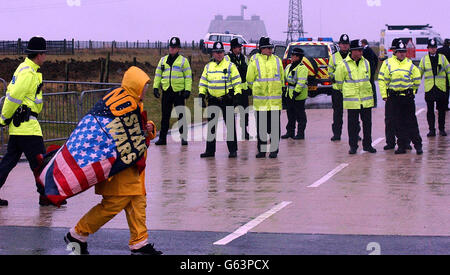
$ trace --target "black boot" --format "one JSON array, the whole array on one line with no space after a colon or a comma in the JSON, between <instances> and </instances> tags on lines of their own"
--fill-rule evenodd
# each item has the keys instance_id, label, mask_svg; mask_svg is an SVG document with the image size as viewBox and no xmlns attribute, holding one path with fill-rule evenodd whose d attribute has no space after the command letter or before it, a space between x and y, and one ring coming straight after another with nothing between
<instances>
[{"instance_id":1,"label":"black boot","mask_svg":"<svg viewBox=\"0 0 450 275\"><path fill-rule=\"evenodd\" d=\"M154 248L154 244L147 244L147 245L139 249L131 250L131 255L159 255L163 254L162 252L157 250Z\"/></svg>"},{"instance_id":2,"label":"black boot","mask_svg":"<svg viewBox=\"0 0 450 275\"><path fill-rule=\"evenodd\" d=\"M435 137L436 135L436 131L434 130L430 130L428 134L427 133L427 137Z\"/></svg>"},{"instance_id":3,"label":"black boot","mask_svg":"<svg viewBox=\"0 0 450 275\"><path fill-rule=\"evenodd\" d=\"M390 150L395 149L395 145L391 145L387 144L388 145L385 145L383 149L386 150Z\"/></svg>"},{"instance_id":4,"label":"black boot","mask_svg":"<svg viewBox=\"0 0 450 275\"><path fill-rule=\"evenodd\" d=\"M331 136L331 141L340 141L341 139L341 138L337 136L333 136L332 138Z\"/></svg>"},{"instance_id":5,"label":"black boot","mask_svg":"<svg viewBox=\"0 0 450 275\"><path fill-rule=\"evenodd\" d=\"M294 138L294 134L289 132L288 131L285 135L281 136L281 140L282 139Z\"/></svg>"},{"instance_id":6,"label":"black boot","mask_svg":"<svg viewBox=\"0 0 450 275\"><path fill-rule=\"evenodd\" d=\"M395 154L406 154L406 149L404 148L398 148L395 152Z\"/></svg>"},{"instance_id":7,"label":"black boot","mask_svg":"<svg viewBox=\"0 0 450 275\"><path fill-rule=\"evenodd\" d=\"M293 139L298 140L302 140L306 137L304 137L304 133L302 133L298 132L297 134Z\"/></svg>"},{"instance_id":8,"label":"black boot","mask_svg":"<svg viewBox=\"0 0 450 275\"><path fill-rule=\"evenodd\" d=\"M279 153L276 152L272 152L269 154L269 158L277 158L277 154Z\"/></svg>"},{"instance_id":9,"label":"black boot","mask_svg":"<svg viewBox=\"0 0 450 275\"><path fill-rule=\"evenodd\" d=\"M207 151L203 153L199 156L202 158L214 157L215 155L215 153L213 152L207 152Z\"/></svg>"},{"instance_id":10,"label":"black boot","mask_svg":"<svg viewBox=\"0 0 450 275\"><path fill-rule=\"evenodd\" d=\"M349 151L349 154L356 154L357 152L357 147L351 147Z\"/></svg>"},{"instance_id":11,"label":"black boot","mask_svg":"<svg viewBox=\"0 0 450 275\"><path fill-rule=\"evenodd\" d=\"M259 152L256 156L256 158L265 158L266 157L266 153L262 152Z\"/></svg>"},{"instance_id":12,"label":"black boot","mask_svg":"<svg viewBox=\"0 0 450 275\"><path fill-rule=\"evenodd\" d=\"M366 146L368 147L363 147L363 151L366 151L370 153L376 153L377 151L376 149L371 146Z\"/></svg>"},{"instance_id":13,"label":"black boot","mask_svg":"<svg viewBox=\"0 0 450 275\"><path fill-rule=\"evenodd\" d=\"M6 200L4 200L0 199L0 206L7 206L8 205L8 201Z\"/></svg>"},{"instance_id":14,"label":"black boot","mask_svg":"<svg viewBox=\"0 0 450 275\"><path fill-rule=\"evenodd\" d=\"M237 153L235 150L234 152L230 152L228 158L236 158L237 157Z\"/></svg>"},{"instance_id":15,"label":"black boot","mask_svg":"<svg viewBox=\"0 0 450 275\"><path fill-rule=\"evenodd\" d=\"M72 243L76 243L78 244L80 249L79 250L75 249L74 252L76 253L80 253L80 255L89 255L89 253L87 249L87 242L82 242L75 238L71 236L70 231L69 234L68 232L64 238L64 242L65 240L66 244ZM74 249L73 247L72 249Z\"/></svg>"},{"instance_id":16,"label":"black boot","mask_svg":"<svg viewBox=\"0 0 450 275\"><path fill-rule=\"evenodd\" d=\"M182 147L183 146L187 146L188 144L188 142L186 140L182 139L181 142Z\"/></svg>"},{"instance_id":17,"label":"black boot","mask_svg":"<svg viewBox=\"0 0 450 275\"><path fill-rule=\"evenodd\" d=\"M447 134L445 130L439 130L440 137L441 136L447 136Z\"/></svg>"},{"instance_id":18,"label":"black boot","mask_svg":"<svg viewBox=\"0 0 450 275\"><path fill-rule=\"evenodd\" d=\"M166 139L159 138L159 140L154 144L157 145L166 145L167 144Z\"/></svg>"}]
</instances>

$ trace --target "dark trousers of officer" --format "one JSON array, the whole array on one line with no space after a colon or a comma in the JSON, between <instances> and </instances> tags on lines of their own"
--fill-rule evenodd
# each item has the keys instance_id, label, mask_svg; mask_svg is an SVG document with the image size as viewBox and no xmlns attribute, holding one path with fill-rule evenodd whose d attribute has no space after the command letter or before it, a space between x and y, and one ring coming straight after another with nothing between
<instances>
[{"instance_id":1,"label":"dark trousers of officer","mask_svg":"<svg viewBox=\"0 0 450 275\"><path fill-rule=\"evenodd\" d=\"M416 108L413 94L408 96L390 96L393 106L392 106L394 122L394 127L398 140L397 140L399 149L406 149L406 148L411 140L417 150L422 148L422 138L421 140L416 114L415 116Z\"/></svg>"},{"instance_id":2,"label":"dark trousers of officer","mask_svg":"<svg viewBox=\"0 0 450 275\"><path fill-rule=\"evenodd\" d=\"M307 118L305 108L305 100L294 100L288 99L287 106L287 112L288 122L286 128L288 134L290 134L294 135L296 126L296 122L298 126L298 134L303 135L306 127L307 122Z\"/></svg>"},{"instance_id":3,"label":"dark trousers of officer","mask_svg":"<svg viewBox=\"0 0 450 275\"><path fill-rule=\"evenodd\" d=\"M225 123L227 130L227 145L229 152L237 152L237 139L235 119L233 100L231 97L223 96L225 97L218 98L211 96L208 99L208 107L215 106L220 108L224 118ZM217 115L214 111L208 119L208 139L206 148L206 152L212 153L216 153L216 129L218 120L215 116ZM217 119L216 123L210 123L213 119ZM227 121L227 118L231 118L231 116L233 121ZM230 137L232 132L233 137L232 139L228 138L229 135Z\"/></svg>"},{"instance_id":4,"label":"dark trousers of officer","mask_svg":"<svg viewBox=\"0 0 450 275\"><path fill-rule=\"evenodd\" d=\"M359 132L360 131L359 118L361 118L363 131L363 138L362 142L364 147L362 148L371 147L372 142L372 138L371 134L372 130L372 108L364 108L363 109L361 105L361 109L347 109L348 115L348 126L349 144L351 148L358 148Z\"/></svg>"},{"instance_id":5,"label":"dark trousers of officer","mask_svg":"<svg viewBox=\"0 0 450 275\"><path fill-rule=\"evenodd\" d=\"M7 147L7 151L0 163L0 189L4 184L9 174L12 170L17 164L21 157L22 153L24 153L29 163L31 170L34 170L38 165L36 158L37 155L45 153L45 148L42 136L30 136L10 135Z\"/></svg>"},{"instance_id":6,"label":"dark trousers of officer","mask_svg":"<svg viewBox=\"0 0 450 275\"><path fill-rule=\"evenodd\" d=\"M174 92L171 87L162 93L162 99L161 103L162 113L161 126L160 135L160 139L165 140L168 133L171 114L173 108L179 106L185 106L185 100L181 93L182 92ZM185 132L182 125L186 125L186 122L183 114L179 113L178 116L179 123L181 123L181 126L179 127L180 135L183 140L187 140L187 128Z\"/></svg>"},{"instance_id":7,"label":"dark trousers of officer","mask_svg":"<svg viewBox=\"0 0 450 275\"><path fill-rule=\"evenodd\" d=\"M388 97L385 103L385 130L386 144L393 147L396 145L396 139L395 120L394 118L395 106L393 97Z\"/></svg>"},{"instance_id":8,"label":"dark trousers of officer","mask_svg":"<svg viewBox=\"0 0 450 275\"><path fill-rule=\"evenodd\" d=\"M242 136L244 140L245 138L245 134L248 133L249 117L249 113L247 112L246 111L244 117L241 117L240 120L241 120L240 123L242 130ZM245 111L249 106L249 98L248 96L243 94L241 98L240 106L242 106L244 110Z\"/></svg>"},{"instance_id":9,"label":"dark trousers of officer","mask_svg":"<svg viewBox=\"0 0 450 275\"><path fill-rule=\"evenodd\" d=\"M440 91L435 85L431 90L425 93L425 100L427 104L427 119L430 131L435 129L435 102L436 104L436 108L438 112L438 124L439 130L445 130L445 113L448 105L447 100L447 93Z\"/></svg>"},{"instance_id":10,"label":"dark trousers of officer","mask_svg":"<svg viewBox=\"0 0 450 275\"><path fill-rule=\"evenodd\" d=\"M278 110L274 111L255 111L256 118L257 134L257 144L258 152L267 153L267 151L277 153L279 152L279 143L281 135L281 130L280 117L281 111ZM266 147L269 140L270 142L270 147L268 151Z\"/></svg>"},{"instance_id":11,"label":"dark trousers of officer","mask_svg":"<svg viewBox=\"0 0 450 275\"><path fill-rule=\"evenodd\" d=\"M341 137L342 132L343 118L343 97L342 92L337 90L333 90L332 93L332 98L333 118L332 129L334 137Z\"/></svg>"},{"instance_id":12,"label":"dark trousers of officer","mask_svg":"<svg viewBox=\"0 0 450 275\"><path fill-rule=\"evenodd\" d=\"M370 81L372 87L374 102L374 106L376 109L377 105L377 94L375 82L373 76Z\"/></svg>"}]
</instances>

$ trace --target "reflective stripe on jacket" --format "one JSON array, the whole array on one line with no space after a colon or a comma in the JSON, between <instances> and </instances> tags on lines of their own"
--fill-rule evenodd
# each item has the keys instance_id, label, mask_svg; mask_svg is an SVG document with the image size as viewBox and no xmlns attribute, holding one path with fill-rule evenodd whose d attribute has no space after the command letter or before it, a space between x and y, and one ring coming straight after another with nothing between
<instances>
[{"instance_id":1,"label":"reflective stripe on jacket","mask_svg":"<svg viewBox=\"0 0 450 275\"><path fill-rule=\"evenodd\" d=\"M26 105L34 112L38 114L41 112L43 105L42 91L40 90L42 82L42 74L37 72L40 67L27 57L24 62L19 65L14 74L12 80L8 86L5 99L0 118L0 123L5 124L5 120L12 118L18 107L22 105ZM42 136L42 131L39 123L36 117L32 116L31 115L29 121L22 122L19 127L15 127L12 122L9 125L9 135L21 135Z\"/></svg>"},{"instance_id":2,"label":"reflective stripe on jacket","mask_svg":"<svg viewBox=\"0 0 450 275\"><path fill-rule=\"evenodd\" d=\"M387 98L387 90L390 89L394 91L401 92L410 89L415 91L419 88L421 81L421 77L419 69L414 65L410 59L406 58L402 61L398 60L396 56L393 56L383 62L382 66L381 66L378 78L380 93L383 98Z\"/></svg>"},{"instance_id":3,"label":"reflective stripe on jacket","mask_svg":"<svg viewBox=\"0 0 450 275\"><path fill-rule=\"evenodd\" d=\"M289 98L293 98L294 91L300 94L294 100L304 100L307 98L308 92L307 80L308 76L308 69L300 62L290 73L291 64L288 65L285 70L285 80L288 85L287 89Z\"/></svg>"},{"instance_id":4,"label":"reflective stripe on jacket","mask_svg":"<svg viewBox=\"0 0 450 275\"><path fill-rule=\"evenodd\" d=\"M425 92L430 91L435 85L440 91L446 92L446 79L448 78L450 83L450 65L448 61L444 55L438 53L438 71L436 76L434 76L432 68L431 60L429 55L424 56L421 60L418 67L421 73L421 76L424 77Z\"/></svg>"},{"instance_id":5,"label":"reflective stripe on jacket","mask_svg":"<svg viewBox=\"0 0 450 275\"><path fill-rule=\"evenodd\" d=\"M338 65L342 63L343 59L343 58L339 51L330 56L329 59L328 68L328 72L330 79L335 80L335 72ZM339 90L337 84L335 83L333 83L333 89L335 90Z\"/></svg>"},{"instance_id":6,"label":"reflective stripe on jacket","mask_svg":"<svg viewBox=\"0 0 450 275\"><path fill-rule=\"evenodd\" d=\"M358 65L349 55L337 68L335 74L336 83L339 90L341 90L343 95L343 107L346 109L354 109L369 108L374 106L374 101L372 87L370 81L370 63L363 57L361 58Z\"/></svg>"},{"instance_id":7,"label":"reflective stripe on jacket","mask_svg":"<svg viewBox=\"0 0 450 275\"><path fill-rule=\"evenodd\" d=\"M155 76L154 81L153 88L160 88L161 84L163 90L167 90L171 86L174 92L179 92L184 90L188 91L192 91L192 73L190 65L188 59L182 56L180 54L171 66L166 63L169 56L165 55L159 62L155 72Z\"/></svg>"},{"instance_id":8,"label":"reflective stripe on jacket","mask_svg":"<svg viewBox=\"0 0 450 275\"><path fill-rule=\"evenodd\" d=\"M252 61L249 65L246 78L249 86L252 89L254 109L259 111L282 110L282 87L284 87L284 71L282 65L281 59L275 55L268 56L260 54L255 54Z\"/></svg>"},{"instance_id":9,"label":"reflective stripe on jacket","mask_svg":"<svg viewBox=\"0 0 450 275\"><path fill-rule=\"evenodd\" d=\"M234 89L234 94L241 94L241 84L242 84L240 75L238 70L232 62L228 61L225 58L218 64L214 61L209 62L205 67L202 74L199 84L199 94L208 94L215 97L221 97L228 93L230 89Z\"/></svg>"}]
</instances>

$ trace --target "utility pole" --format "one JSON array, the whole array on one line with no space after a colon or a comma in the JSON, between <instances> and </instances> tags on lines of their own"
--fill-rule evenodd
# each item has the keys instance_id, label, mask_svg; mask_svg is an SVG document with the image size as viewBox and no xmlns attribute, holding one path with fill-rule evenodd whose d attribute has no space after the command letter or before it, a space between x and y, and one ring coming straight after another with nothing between
<instances>
[{"instance_id":1,"label":"utility pole","mask_svg":"<svg viewBox=\"0 0 450 275\"><path fill-rule=\"evenodd\" d=\"M299 37L304 37L303 21L302 12L302 1L300 0L290 0L289 3L288 26L287 35L287 40L286 38L287 43L294 41L297 41Z\"/></svg>"}]
</instances>

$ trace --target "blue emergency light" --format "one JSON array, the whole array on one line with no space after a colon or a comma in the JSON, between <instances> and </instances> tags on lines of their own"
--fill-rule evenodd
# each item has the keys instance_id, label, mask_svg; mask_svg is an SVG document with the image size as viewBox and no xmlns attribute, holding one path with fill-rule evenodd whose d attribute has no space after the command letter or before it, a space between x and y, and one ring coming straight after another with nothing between
<instances>
[{"instance_id":1,"label":"blue emergency light","mask_svg":"<svg viewBox=\"0 0 450 275\"><path fill-rule=\"evenodd\" d=\"M319 40L318 41L334 42L332 41L334 40L330 37L321 37L317 39Z\"/></svg>"},{"instance_id":2,"label":"blue emergency light","mask_svg":"<svg viewBox=\"0 0 450 275\"><path fill-rule=\"evenodd\" d=\"M297 42L313 41L312 40L312 38L301 38L303 37L299 38Z\"/></svg>"}]
</instances>

